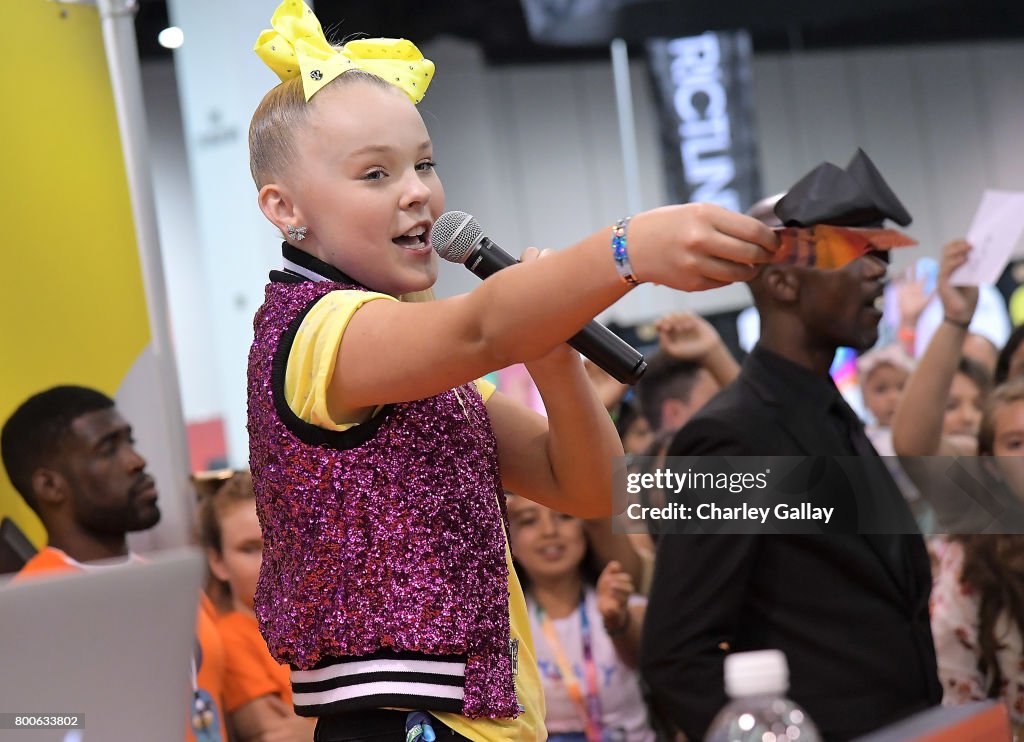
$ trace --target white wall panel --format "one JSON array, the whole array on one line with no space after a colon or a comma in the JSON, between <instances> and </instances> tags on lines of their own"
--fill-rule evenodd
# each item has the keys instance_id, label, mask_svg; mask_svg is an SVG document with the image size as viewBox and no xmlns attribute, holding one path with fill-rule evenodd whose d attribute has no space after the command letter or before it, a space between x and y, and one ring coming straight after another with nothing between
<instances>
[{"instance_id":1,"label":"white wall panel","mask_svg":"<svg viewBox=\"0 0 1024 742\"><path fill-rule=\"evenodd\" d=\"M861 145L871 157L913 217L913 222L907 231L918 239L923 249L929 249L934 243L933 227L938 206L928 169L920 164L927 161L927 148L921 131L928 125L921 105L916 76L911 67L912 54L904 50L876 50L857 53L851 60L854 73L850 79L862 104L863 125ZM896 270L909 263L920 249L894 252L893 265Z\"/></svg>"},{"instance_id":2,"label":"white wall panel","mask_svg":"<svg viewBox=\"0 0 1024 742\"><path fill-rule=\"evenodd\" d=\"M781 192L791 185L790 173L797 169L806 158L802 141L802 129L798 125L798 110L789 102L792 98L791 73L791 60L778 56L755 57L753 68L753 79L761 161L761 173L762 187L766 195Z\"/></svg>"},{"instance_id":3,"label":"white wall panel","mask_svg":"<svg viewBox=\"0 0 1024 742\"><path fill-rule=\"evenodd\" d=\"M930 243L922 242L922 246L931 250L939 250L945 241L965 234L980 198L981 192L989 182L986 164L982 118L978 111L980 83L968 49L938 48L919 51L912 56L910 64L916 87L916 93L921 115L920 137L925 149L923 158L918 163L908 159L906 166L920 168L930 183L937 207L928 226L933 234Z\"/></svg>"},{"instance_id":4,"label":"white wall panel","mask_svg":"<svg viewBox=\"0 0 1024 742\"><path fill-rule=\"evenodd\" d=\"M989 168L989 185L996 188L1024 190L1024 55L1021 45L1002 44L973 48L973 59L979 85L977 90L979 110L983 117L982 144L985 150L985 160Z\"/></svg>"}]
</instances>

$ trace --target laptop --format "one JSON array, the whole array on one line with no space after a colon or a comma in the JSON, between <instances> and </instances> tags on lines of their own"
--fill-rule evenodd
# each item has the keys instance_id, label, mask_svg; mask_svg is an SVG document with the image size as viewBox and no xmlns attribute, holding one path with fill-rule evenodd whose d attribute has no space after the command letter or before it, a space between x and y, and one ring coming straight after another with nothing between
<instances>
[{"instance_id":1,"label":"laptop","mask_svg":"<svg viewBox=\"0 0 1024 742\"><path fill-rule=\"evenodd\" d=\"M189 549L156 555L150 562L121 565L84 573L39 578L15 584L0 584L0 741L20 742L183 742L191 701L191 667L199 591L205 567L199 550ZM77 717L77 727L68 723L74 719L52 717ZM57 721L63 728L47 728Z\"/></svg>"}]
</instances>

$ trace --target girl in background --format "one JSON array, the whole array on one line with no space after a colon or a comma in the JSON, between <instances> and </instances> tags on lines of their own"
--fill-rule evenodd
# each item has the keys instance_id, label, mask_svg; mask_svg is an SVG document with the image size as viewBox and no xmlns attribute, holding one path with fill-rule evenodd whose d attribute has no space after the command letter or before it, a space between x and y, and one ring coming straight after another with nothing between
<instances>
[{"instance_id":1,"label":"girl in background","mask_svg":"<svg viewBox=\"0 0 1024 742\"><path fill-rule=\"evenodd\" d=\"M949 278L967 259L972 247L964 240L955 240L944 246L938 281L938 289L945 316L910 377L893 420L892 441L902 467L913 482L922 500L914 506L918 522L944 533L967 533L986 528L992 518L977 498L984 493L975 493L967 499L963 488L950 480L948 459L938 457L965 456L963 466L970 466L978 448L978 433L984 404L990 388L990 380L983 366L962 356L962 346L978 301L978 287L952 285ZM947 540L936 538L928 541L934 568L938 565ZM988 478L985 471L977 471L975 480Z\"/></svg>"},{"instance_id":2,"label":"girl in background","mask_svg":"<svg viewBox=\"0 0 1024 742\"><path fill-rule=\"evenodd\" d=\"M939 675L944 687L944 703L951 705L989 698L1001 698L1008 708L1018 739L1024 720L1024 535L1009 533L965 534L950 536L942 552L932 596L932 629L936 647ZM1005 485L1008 492L1020 499L1024 493L1024 379L1017 378L993 391L984 411L979 437L978 451L995 469L995 480ZM1004 515L1000 524L1010 531L1019 531L1023 521Z\"/></svg>"},{"instance_id":3,"label":"girl in background","mask_svg":"<svg viewBox=\"0 0 1024 742\"><path fill-rule=\"evenodd\" d=\"M292 710L288 668L277 663L271 656L259 631L253 608L253 597L262 560L263 540L257 516L251 477L248 472L221 471L201 474L194 477L200 496L199 520L200 542L206 551L210 572L207 592L219 611L217 625L225 650L224 704L231 725L239 741L258 740L262 742L307 742L312 739L313 725L309 720L296 716Z\"/></svg>"},{"instance_id":4,"label":"girl in background","mask_svg":"<svg viewBox=\"0 0 1024 742\"><path fill-rule=\"evenodd\" d=\"M894 344L873 350L857 358L857 369L865 406L873 418L872 422L865 427L865 431L878 453L883 456L893 456L891 424L908 378L913 369L913 360L898 346Z\"/></svg>"},{"instance_id":5,"label":"girl in background","mask_svg":"<svg viewBox=\"0 0 1024 742\"><path fill-rule=\"evenodd\" d=\"M636 596L633 581L614 560L597 576L589 556L588 542L582 521L513 495L508 500L511 548L526 596L547 709L545 722L552 742L654 742L635 667L646 601ZM612 538L625 539L620 533Z\"/></svg>"}]
</instances>

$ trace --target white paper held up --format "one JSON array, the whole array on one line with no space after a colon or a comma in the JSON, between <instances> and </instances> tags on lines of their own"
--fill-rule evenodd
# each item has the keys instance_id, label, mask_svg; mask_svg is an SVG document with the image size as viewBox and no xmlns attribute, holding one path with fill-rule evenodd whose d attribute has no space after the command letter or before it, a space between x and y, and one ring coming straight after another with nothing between
<instances>
[{"instance_id":1,"label":"white paper held up","mask_svg":"<svg viewBox=\"0 0 1024 742\"><path fill-rule=\"evenodd\" d=\"M951 285L992 285L998 280L1024 230L1024 192L1010 191L986 190L982 198L965 238L973 247L967 262L950 276Z\"/></svg>"}]
</instances>

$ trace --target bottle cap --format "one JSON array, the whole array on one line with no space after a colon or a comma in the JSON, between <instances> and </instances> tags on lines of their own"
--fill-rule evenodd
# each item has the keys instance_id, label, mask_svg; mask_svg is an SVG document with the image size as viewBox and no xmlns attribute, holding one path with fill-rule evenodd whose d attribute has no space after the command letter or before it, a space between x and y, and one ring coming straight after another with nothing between
<instances>
[{"instance_id":1,"label":"bottle cap","mask_svg":"<svg viewBox=\"0 0 1024 742\"><path fill-rule=\"evenodd\" d=\"M744 652L727 655L724 662L725 682L725 689L730 699L755 695L771 694L784 695L788 690L788 665L784 653L779 650L771 649L759 651Z\"/></svg>"}]
</instances>

